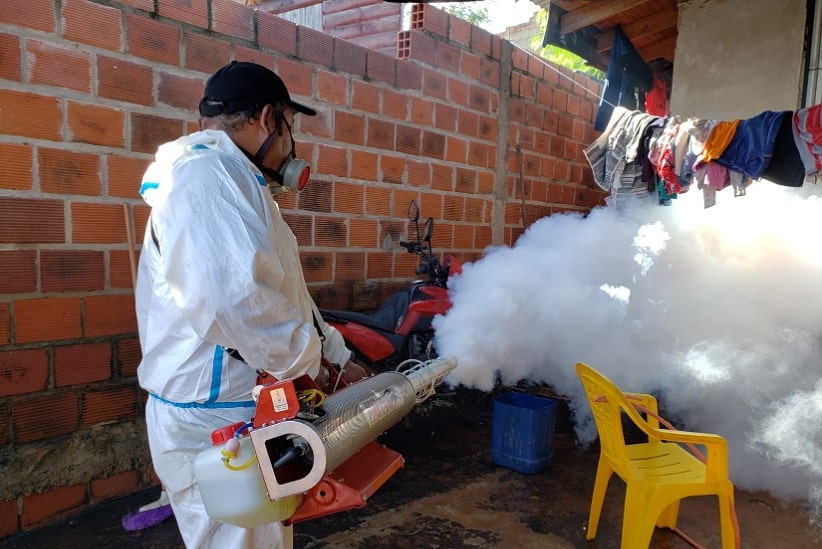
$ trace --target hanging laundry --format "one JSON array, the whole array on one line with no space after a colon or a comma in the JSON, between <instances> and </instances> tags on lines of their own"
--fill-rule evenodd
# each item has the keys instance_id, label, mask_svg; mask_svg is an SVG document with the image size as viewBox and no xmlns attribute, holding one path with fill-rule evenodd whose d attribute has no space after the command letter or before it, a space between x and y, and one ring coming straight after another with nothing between
<instances>
[{"instance_id":1,"label":"hanging laundry","mask_svg":"<svg viewBox=\"0 0 822 549\"><path fill-rule=\"evenodd\" d=\"M656 116L669 116L669 89L666 81L658 74L654 72L652 87L645 97L645 111L649 114Z\"/></svg>"},{"instance_id":2,"label":"hanging laundry","mask_svg":"<svg viewBox=\"0 0 822 549\"><path fill-rule=\"evenodd\" d=\"M765 111L754 117L742 120L738 125L731 141L716 161L729 169L742 173L752 179L759 179L769 164L772 156L776 138L780 125L786 111Z\"/></svg>"},{"instance_id":3,"label":"hanging laundry","mask_svg":"<svg viewBox=\"0 0 822 549\"><path fill-rule=\"evenodd\" d=\"M701 159L704 162L710 162L720 157L731 141L741 120L737 119L732 121L719 121L713 128L708 138L705 143L703 153Z\"/></svg>"},{"instance_id":4,"label":"hanging laundry","mask_svg":"<svg viewBox=\"0 0 822 549\"><path fill-rule=\"evenodd\" d=\"M795 143L805 168L805 174L810 175L822 170L822 104L797 110L793 115L793 127Z\"/></svg>"},{"instance_id":5,"label":"hanging laundry","mask_svg":"<svg viewBox=\"0 0 822 549\"><path fill-rule=\"evenodd\" d=\"M620 26L616 26L610 54L608 68L600 102L594 125L595 131L603 131L607 126L615 106L621 106L631 110L637 110L641 104L637 99L636 92L637 88L643 92L651 91L653 84L653 74L651 70L631 43Z\"/></svg>"},{"instance_id":6,"label":"hanging laundry","mask_svg":"<svg viewBox=\"0 0 822 549\"><path fill-rule=\"evenodd\" d=\"M786 114L783 118L776 136L771 162L762 174L762 178L780 185L792 187L801 187L804 181L805 169L794 139L793 126L793 117Z\"/></svg>"}]
</instances>

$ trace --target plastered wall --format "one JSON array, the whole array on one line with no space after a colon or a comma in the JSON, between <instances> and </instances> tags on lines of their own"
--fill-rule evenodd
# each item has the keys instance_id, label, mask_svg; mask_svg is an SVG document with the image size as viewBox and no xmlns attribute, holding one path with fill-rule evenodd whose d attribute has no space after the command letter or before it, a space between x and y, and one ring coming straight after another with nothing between
<instances>
[{"instance_id":1,"label":"plastered wall","mask_svg":"<svg viewBox=\"0 0 822 549\"><path fill-rule=\"evenodd\" d=\"M672 113L682 116L725 120L750 117L767 110L792 110L799 107L803 77L803 47L806 13L806 0L684 0L679 2L678 37L675 56L671 104Z\"/></svg>"}]
</instances>

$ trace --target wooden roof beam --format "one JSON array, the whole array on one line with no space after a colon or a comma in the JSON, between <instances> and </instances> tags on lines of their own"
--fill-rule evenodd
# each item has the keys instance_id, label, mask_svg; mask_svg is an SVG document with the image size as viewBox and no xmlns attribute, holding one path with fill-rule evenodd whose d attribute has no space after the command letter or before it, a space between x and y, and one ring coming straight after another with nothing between
<instances>
[{"instance_id":1,"label":"wooden roof beam","mask_svg":"<svg viewBox=\"0 0 822 549\"><path fill-rule=\"evenodd\" d=\"M585 27L591 26L608 18L647 2L649 0L611 0L607 2L593 1L584 6L564 14L561 21L560 30L561 35L565 35Z\"/></svg>"},{"instance_id":2,"label":"wooden roof beam","mask_svg":"<svg viewBox=\"0 0 822 549\"><path fill-rule=\"evenodd\" d=\"M676 29L678 21L678 13L673 9L669 10L661 11L627 24L623 26L623 30L627 36L633 43L648 35L664 31L671 28ZM597 51L604 52L609 50L612 46L615 30L610 30L600 34L597 40Z\"/></svg>"},{"instance_id":3,"label":"wooden roof beam","mask_svg":"<svg viewBox=\"0 0 822 549\"><path fill-rule=\"evenodd\" d=\"M677 37L673 36L655 42L643 48L636 48L644 60L648 62L661 57L673 62Z\"/></svg>"}]
</instances>

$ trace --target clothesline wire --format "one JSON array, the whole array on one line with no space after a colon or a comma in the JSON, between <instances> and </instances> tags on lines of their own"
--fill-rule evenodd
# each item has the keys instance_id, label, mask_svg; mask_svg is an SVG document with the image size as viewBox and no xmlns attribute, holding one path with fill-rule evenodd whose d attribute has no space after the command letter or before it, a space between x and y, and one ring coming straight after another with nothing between
<instances>
[{"instance_id":1,"label":"clothesline wire","mask_svg":"<svg viewBox=\"0 0 822 549\"><path fill-rule=\"evenodd\" d=\"M558 69L554 67L549 63L546 63L546 66L555 72L561 77L566 79L575 84L583 88L587 92L601 101L601 102L606 104L615 109L618 106L600 97L587 87L580 84L573 79L566 75Z\"/></svg>"}]
</instances>

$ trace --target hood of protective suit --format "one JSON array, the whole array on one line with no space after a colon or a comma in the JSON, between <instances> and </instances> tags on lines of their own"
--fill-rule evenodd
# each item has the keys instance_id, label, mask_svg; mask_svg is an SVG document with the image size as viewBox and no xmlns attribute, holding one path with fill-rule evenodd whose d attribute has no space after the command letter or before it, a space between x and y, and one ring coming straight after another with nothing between
<instances>
[{"instance_id":1,"label":"hood of protective suit","mask_svg":"<svg viewBox=\"0 0 822 549\"><path fill-rule=\"evenodd\" d=\"M240 157L245 158L244 154L225 132L216 130L203 130L164 144L159 147L154 161L144 174L140 190L140 195L149 206L154 207L164 202L169 192L169 187L161 182L170 180L170 174L174 164L188 152L200 149L208 149L220 151ZM264 179L261 173L251 162L246 160L246 164L256 175L260 183L264 185Z\"/></svg>"}]
</instances>

